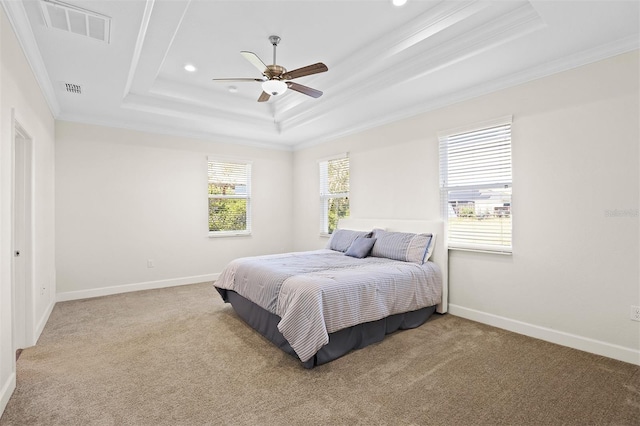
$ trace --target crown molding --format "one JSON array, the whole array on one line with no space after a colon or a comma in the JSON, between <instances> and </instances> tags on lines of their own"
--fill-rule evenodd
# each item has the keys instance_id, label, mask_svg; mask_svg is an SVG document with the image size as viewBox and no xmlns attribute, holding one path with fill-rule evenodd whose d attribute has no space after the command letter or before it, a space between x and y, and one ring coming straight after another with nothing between
<instances>
[{"instance_id":1,"label":"crown molding","mask_svg":"<svg viewBox=\"0 0 640 426\"><path fill-rule=\"evenodd\" d=\"M321 75L315 78L328 83L325 90L333 93L332 97L321 105L306 102L302 99L292 99L277 106L278 120L285 131L304 125L335 109L334 105L341 105L355 94L366 92L380 85L387 86L397 81L396 73L379 73L380 68L408 49L426 41L431 37L463 21L487 8L489 3L474 0L458 2L441 2L415 18L410 22L392 33L386 34L375 43L356 50L342 61L332 67L333 75L348 76L340 78ZM365 63L367 70L362 70Z\"/></svg>"},{"instance_id":2,"label":"crown molding","mask_svg":"<svg viewBox=\"0 0 640 426\"><path fill-rule=\"evenodd\" d=\"M273 103L255 103L254 108L247 108L247 99L229 94L225 93L221 94L217 91L210 89L204 89L200 86L182 83L177 83L173 81L159 77L156 80L153 87L143 96L164 98L167 102L174 101L181 105L189 105L193 107L200 107L205 108L210 112L236 120L241 116L249 122L260 123L269 123L273 125L274 119L272 112Z\"/></svg>"},{"instance_id":3,"label":"crown molding","mask_svg":"<svg viewBox=\"0 0 640 426\"><path fill-rule=\"evenodd\" d=\"M77 114L72 114L64 113L55 120L59 121L65 121L74 123L91 125L157 134L171 136L196 139L205 141L236 146L244 146L261 149L284 151L293 151L293 145L285 145L281 143L271 143L253 139L243 138L222 133L189 130L184 128L178 128L174 126L167 126L155 124L145 124L138 122L133 123L127 122L121 119L96 119L95 116L85 116Z\"/></svg>"},{"instance_id":4,"label":"crown molding","mask_svg":"<svg viewBox=\"0 0 640 426\"><path fill-rule=\"evenodd\" d=\"M34 35L22 1L0 0L15 34L40 88L52 114L55 118L60 115L61 110L55 92L54 87L45 66L34 36Z\"/></svg>"},{"instance_id":5,"label":"crown molding","mask_svg":"<svg viewBox=\"0 0 640 426\"><path fill-rule=\"evenodd\" d=\"M537 30L545 26L540 16L527 2L526 4L504 15L498 17L470 31L466 32L451 39L446 43L438 45L419 55L394 67L394 73L381 73L335 95L330 102L326 102L314 109L302 114L298 114L281 122L284 131L303 125L322 116L330 113L339 106L349 103L349 99L355 97L362 97L379 87L387 88L423 77L435 71Z\"/></svg>"},{"instance_id":6,"label":"crown molding","mask_svg":"<svg viewBox=\"0 0 640 426\"><path fill-rule=\"evenodd\" d=\"M337 139L370 130L381 126L417 116L432 111L492 93L503 90L596 62L615 56L640 49L640 40L635 36L631 36L609 43L523 71L514 73L473 88L455 93L448 96L439 98L431 102L419 104L382 117L375 117L357 126L352 126L328 133L294 146L294 151L302 150Z\"/></svg>"},{"instance_id":7,"label":"crown molding","mask_svg":"<svg viewBox=\"0 0 640 426\"><path fill-rule=\"evenodd\" d=\"M287 145L235 137L224 133L204 132L176 128L172 126L149 125L125 123L121 120L97 120L93 117L65 114L56 119L63 121L68 121L138 131L198 139L220 143L246 146L256 148L283 151L299 151L328 142L406 119L451 105L469 100L545 77L612 57L621 54L640 49L640 42L636 37L633 36L603 45L521 72L517 72L475 88L458 92L449 96L443 97L428 103L421 103L412 107L401 110L396 113L382 117L375 117L357 126L349 126L300 143L294 143Z\"/></svg>"},{"instance_id":8,"label":"crown molding","mask_svg":"<svg viewBox=\"0 0 640 426\"><path fill-rule=\"evenodd\" d=\"M52 114L56 119L207 140L266 149L296 151L531 81L640 48L640 40L637 34L464 89L433 99L428 99L382 114L372 104L371 113L363 120L348 126L342 118L328 126L320 126L316 120L330 120L340 114L348 115L351 108L367 107L367 102L380 87L404 89L401 85L443 70L459 62L523 37L545 27L545 23L529 0L498 8L499 16L486 9L490 3L482 0L444 1L435 4L403 26L383 35L374 42L353 51L331 66L336 72L306 76L304 84L317 82L326 93L321 102L315 102L303 96L286 96L256 107L244 105L245 100L212 90L217 99L196 96L198 87L163 78L160 71L184 19L191 2L168 2L145 0L136 7L136 17L144 8L130 64L125 62L123 72L128 72L119 110L108 116L89 117L87 113L64 114L59 104L66 105L66 100L48 74L34 34L40 34L37 20L33 17L33 28L27 14L32 11L27 0L0 0L3 8ZM152 117L146 114L157 114L160 118L157 124L151 124ZM141 124L133 123L135 117L141 118ZM156 17L168 25L156 23ZM300 136L312 132L312 138ZM238 137L242 131L247 137Z\"/></svg>"},{"instance_id":9,"label":"crown molding","mask_svg":"<svg viewBox=\"0 0 640 426\"><path fill-rule=\"evenodd\" d=\"M216 120L225 120L236 123L240 126L247 127L257 131L272 133L278 133L273 121L263 118L238 114L231 110L223 110L219 108L212 108L194 104L190 102L182 102L170 97L158 96L154 96L149 94L129 93L122 101L120 107L128 109L143 112L148 112L176 118L183 118L193 120L205 121Z\"/></svg>"}]
</instances>

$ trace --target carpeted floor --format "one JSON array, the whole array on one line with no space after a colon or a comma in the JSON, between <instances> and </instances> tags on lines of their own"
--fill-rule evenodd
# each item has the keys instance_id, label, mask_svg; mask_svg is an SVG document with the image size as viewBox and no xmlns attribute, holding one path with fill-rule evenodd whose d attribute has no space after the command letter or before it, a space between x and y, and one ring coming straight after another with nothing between
<instances>
[{"instance_id":1,"label":"carpeted floor","mask_svg":"<svg viewBox=\"0 0 640 426\"><path fill-rule=\"evenodd\" d=\"M397 332L381 342L314 369L306 370L292 357L285 354L246 326L214 291L209 283L58 303L36 347L24 349L17 363L17 387L0 420L0 425L446 425L640 425L640 367L540 341L449 315L438 315L417 329Z\"/></svg>"}]
</instances>

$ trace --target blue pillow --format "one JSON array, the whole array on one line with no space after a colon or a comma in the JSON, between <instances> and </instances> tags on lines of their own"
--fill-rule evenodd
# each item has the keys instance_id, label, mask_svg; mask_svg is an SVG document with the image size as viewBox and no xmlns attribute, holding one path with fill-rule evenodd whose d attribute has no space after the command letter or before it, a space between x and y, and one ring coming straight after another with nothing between
<instances>
[{"instance_id":1,"label":"blue pillow","mask_svg":"<svg viewBox=\"0 0 640 426\"><path fill-rule=\"evenodd\" d=\"M343 229L334 230L328 243L326 248L337 251L344 252L348 249L356 238L361 237L371 237L371 231L358 231Z\"/></svg>"},{"instance_id":2,"label":"blue pillow","mask_svg":"<svg viewBox=\"0 0 640 426\"><path fill-rule=\"evenodd\" d=\"M350 246L344 254L356 258L364 258L368 256L372 249L376 240L376 238L357 237Z\"/></svg>"}]
</instances>

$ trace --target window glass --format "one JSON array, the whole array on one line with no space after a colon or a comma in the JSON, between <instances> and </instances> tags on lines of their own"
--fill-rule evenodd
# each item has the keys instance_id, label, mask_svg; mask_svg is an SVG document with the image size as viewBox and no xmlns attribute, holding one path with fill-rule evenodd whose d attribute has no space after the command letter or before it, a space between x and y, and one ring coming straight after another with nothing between
<instances>
[{"instance_id":1,"label":"window glass","mask_svg":"<svg viewBox=\"0 0 640 426\"><path fill-rule=\"evenodd\" d=\"M251 206L250 202L251 192L251 163L224 161L209 158L208 164L208 204L209 234L216 235L232 234L234 235L251 233Z\"/></svg>"},{"instance_id":2,"label":"window glass","mask_svg":"<svg viewBox=\"0 0 640 426\"><path fill-rule=\"evenodd\" d=\"M345 217L349 216L349 159L346 154L340 157L319 161L320 183L320 216L321 220L320 225L320 230L321 234L330 234L337 228L338 220Z\"/></svg>"},{"instance_id":3,"label":"window glass","mask_svg":"<svg viewBox=\"0 0 640 426\"><path fill-rule=\"evenodd\" d=\"M440 134L440 182L443 216L448 224L448 247L453 248L494 251L510 253L512 249L512 174L511 151L511 118L500 119L501 123L458 133Z\"/></svg>"}]
</instances>

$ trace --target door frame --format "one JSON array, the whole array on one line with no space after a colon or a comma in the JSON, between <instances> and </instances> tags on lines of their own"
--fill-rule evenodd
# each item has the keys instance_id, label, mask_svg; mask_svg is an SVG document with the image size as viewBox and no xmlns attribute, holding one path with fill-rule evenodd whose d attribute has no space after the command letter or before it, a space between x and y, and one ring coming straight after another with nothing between
<instances>
[{"instance_id":1,"label":"door frame","mask_svg":"<svg viewBox=\"0 0 640 426\"><path fill-rule=\"evenodd\" d=\"M12 311L12 352L15 353L17 349L26 348L35 344L34 333L34 309L36 298L34 287L34 263L33 242L34 234L33 206L34 196L34 148L33 139L16 118L14 109L12 111L12 189L11 230L12 247L11 252L12 260L11 265ZM24 229L21 247L16 247L17 220L16 215L17 210L16 202L20 195L20 190L23 194L22 199L23 204L22 213L24 221ZM15 253L19 249L24 271L24 288L19 290L16 286L16 270ZM24 179L16 179L21 173ZM22 183L22 188L18 187Z\"/></svg>"}]
</instances>

